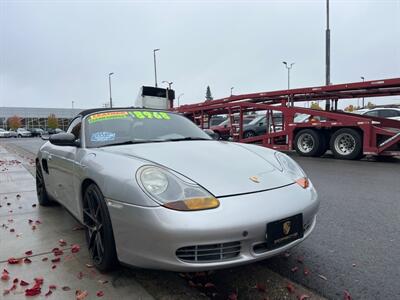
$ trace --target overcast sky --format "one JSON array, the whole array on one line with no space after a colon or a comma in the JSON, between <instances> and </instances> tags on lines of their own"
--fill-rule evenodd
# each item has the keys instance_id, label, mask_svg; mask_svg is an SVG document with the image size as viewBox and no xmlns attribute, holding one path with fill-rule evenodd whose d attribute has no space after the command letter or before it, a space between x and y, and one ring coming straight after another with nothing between
<instances>
[{"instance_id":1,"label":"overcast sky","mask_svg":"<svg viewBox=\"0 0 400 300\"><path fill-rule=\"evenodd\" d=\"M287 73L281 61L295 62L291 78L291 87L321 86L325 81L325 0L303 1L128 1L36 1L0 0L0 106L65 107L70 108L73 100L76 107L84 108L100 106L108 100L108 72L114 72L112 82L114 103L119 106L132 105L141 85L154 85L153 48L161 48L157 54L159 86L163 80L172 81L177 95L184 93L180 102L191 103L202 101L205 95L206 85L210 85L214 98L229 96L231 86L234 94L285 89L287 85ZM400 77L400 0L342 0L331 0L331 83L360 81L360 76L370 79ZM398 97L384 102L400 102Z\"/></svg>"}]
</instances>

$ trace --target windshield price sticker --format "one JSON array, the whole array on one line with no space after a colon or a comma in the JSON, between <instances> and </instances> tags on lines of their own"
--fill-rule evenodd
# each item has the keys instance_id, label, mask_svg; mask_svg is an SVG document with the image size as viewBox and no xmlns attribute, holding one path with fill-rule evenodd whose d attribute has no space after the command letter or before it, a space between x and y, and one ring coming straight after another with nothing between
<instances>
[{"instance_id":1,"label":"windshield price sticker","mask_svg":"<svg viewBox=\"0 0 400 300\"><path fill-rule=\"evenodd\" d=\"M129 113L135 118L140 119L153 119L166 120L170 120L171 117L167 114L169 113L162 112L158 112L142 111L133 111Z\"/></svg>"},{"instance_id":2,"label":"windshield price sticker","mask_svg":"<svg viewBox=\"0 0 400 300\"><path fill-rule=\"evenodd\" d=\"M91 135L91 141L94 142L101 142L114 141L115 139L116 134L112 132L96 132Z\"/></svg>"},{"instance_id":3,"label":"windshield price sticker","mask_svg":"<svg viewBox=\"0 0 400 300\"><path fill-rule=\"evenodd\" d=\"M89 123L94 123L100 121L109 120L120 119L124 119L128 117L128 112L124 111L119 111L117 112L108 112L91 115L89 118Z\"/></svg>"}]
</instances>

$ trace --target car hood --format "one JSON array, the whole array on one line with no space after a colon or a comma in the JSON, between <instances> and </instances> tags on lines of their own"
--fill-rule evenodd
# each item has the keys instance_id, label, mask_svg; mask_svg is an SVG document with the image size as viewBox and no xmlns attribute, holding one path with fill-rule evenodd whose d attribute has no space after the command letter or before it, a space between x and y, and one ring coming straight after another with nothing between
<instances>
[{"instance_id":1,"label":"car hood","mask_svg":"<svg viewBox=\"0 0 400 300\"><path fill-rule=\"evenodd\" d=\"M188 141L153 143L105 147L98 150L143 159L158 164L177 172L202 186L216 196L222 196L242 194L277 188L293 183L294 181L275 167L278 163L275 158L274 151L263 148L262 155L260 155L260 150L256 151L252 151L241 144L236 143L208 140L210 141Z\"/></svg>"}]
</instances>

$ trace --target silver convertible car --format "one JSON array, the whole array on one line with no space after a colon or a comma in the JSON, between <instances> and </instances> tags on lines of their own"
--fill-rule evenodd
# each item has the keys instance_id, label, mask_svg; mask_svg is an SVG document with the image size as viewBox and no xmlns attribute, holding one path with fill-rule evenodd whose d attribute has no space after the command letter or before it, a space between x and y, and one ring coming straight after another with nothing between
<instances>
[{"instance_id":1,"label":"silver convertible car","mask_svg":"<svg viewBox=\"0 0 400 300\"><path fill-rule=\"evenodd\" d=\"M193 123L182 115L166 111L132 108L96 109L83 111L73 119L66 133L55 134L40 148L36 162L37 191L39 203L45 207L55 201L60 203L85 226L89 251L94 264L97 268L104 271L115 267L119 262L138 267L179 271L197 271L229 267L261 260L281 253L297 245L310 235L315 226L319 202L313 185L299 165L285 154L255 145L213 140Z\"/></svg>"}]
</instances>

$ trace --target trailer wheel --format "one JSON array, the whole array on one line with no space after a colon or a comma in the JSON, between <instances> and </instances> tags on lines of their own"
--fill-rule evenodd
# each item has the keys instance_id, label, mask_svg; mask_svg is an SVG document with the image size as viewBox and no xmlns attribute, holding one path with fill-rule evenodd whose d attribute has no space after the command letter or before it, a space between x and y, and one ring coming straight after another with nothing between
<instances>
[{"instance_id":1,"label":"trailer wheel","mask_svg":"<svg viewBox=\"0 0 400 300\"><path fill-rule=\"evenodd\" d=\"M244 132L243 137L244 138L248 138L256 136L255 132L251 130Z\"/></svg>"},{"instance_id":2,"label":"trailer wheel","mask_svg":"<svg viewBox=\"0 0 400 300\"><path fill-rule=\"evenodd\" d=\"M357 131L353 129L349 128L344 128L335 132L332 136L330 140L330 148L336 158L343 159L351 160L360 159L363 155L362 143L362 139L361 134Z\"/></svg>"},{"instance_id":3,"label":"trailer wheel","mask_svg":"<svg viewBox=\"0 0 400 300\"><path fill-rule=\"evenodd\" d=\"M318 157L324 154L327 149L327 145L326 140L321 132L316 131L312 129L303 129L298 132L295 138L294 145L296 150L299 155L306 156Z\"/></svg>"}]
</instances>

